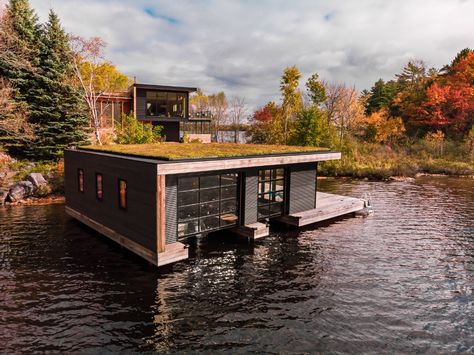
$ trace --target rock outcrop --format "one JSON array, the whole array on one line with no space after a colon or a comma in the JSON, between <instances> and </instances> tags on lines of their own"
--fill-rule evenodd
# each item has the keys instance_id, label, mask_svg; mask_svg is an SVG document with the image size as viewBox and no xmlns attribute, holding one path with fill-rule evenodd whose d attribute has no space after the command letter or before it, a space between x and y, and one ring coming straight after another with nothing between
<instances>
[{"instance_id":1,"label":"rock outcrop","mask_svg":"<svg viewBox=\"0 0 474 355\"><path fill-rule=\"evenodd\" d=\"M46 181L41 173L30 173L27 177L26 179L32 183L35 189L37 189L41 187L42 186L47 184L47 181Z\"/></svg>"},{"instance_id":2,"label":"rock outcrop","mask_svg":"<svg viewBox=\"0 0 474 355\"><path fill-rule=\"evenodd\" d=\"M33 195L34 190L34 186L32 182L28 181L21 181L11 187L8 194L8 200L11 202L17 202L27 198Z\"/></svg>"}]
</instances>

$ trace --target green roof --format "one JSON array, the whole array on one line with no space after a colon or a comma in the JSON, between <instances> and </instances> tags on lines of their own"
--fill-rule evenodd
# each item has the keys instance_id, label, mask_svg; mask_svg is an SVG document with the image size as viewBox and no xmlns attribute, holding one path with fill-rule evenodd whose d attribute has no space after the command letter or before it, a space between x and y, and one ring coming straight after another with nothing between
<instances>
[{"instance_id":1,"label":"green roof","mask_svg":"<svg viewBox=\"0 0 474 355\"><path fill-rule=\"evenodd\" d=\"M274 145L248 144L222 143L187 143L165 142L166 143L144 144L130 144L92 145L80 147L80 149L125 155L151 158L163 160L197 159L214 158L237 157L299 153L309 153L313 152L328 151L324 148L296 146Z\"/></svg>"}]
</instances>

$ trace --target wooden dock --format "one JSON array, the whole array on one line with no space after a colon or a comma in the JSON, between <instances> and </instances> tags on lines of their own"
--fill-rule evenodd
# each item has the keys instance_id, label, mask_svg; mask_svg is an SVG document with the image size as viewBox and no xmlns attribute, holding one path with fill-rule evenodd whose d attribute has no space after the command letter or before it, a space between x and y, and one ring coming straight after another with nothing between
<instances>
[{"instance_id":1,"label":"wooden dock","mask_svg":"<svg viewBox=\"0 0 474 355\"><path fill-rule=\"evenodd\" d=\"M278 221L293 226L299 227L327 220L348 214L363 210L366 205L366 200L355 198L321 192L317 191L316 208L314 209L292 214L278 218Z\"/></svg>"}]
</instances>

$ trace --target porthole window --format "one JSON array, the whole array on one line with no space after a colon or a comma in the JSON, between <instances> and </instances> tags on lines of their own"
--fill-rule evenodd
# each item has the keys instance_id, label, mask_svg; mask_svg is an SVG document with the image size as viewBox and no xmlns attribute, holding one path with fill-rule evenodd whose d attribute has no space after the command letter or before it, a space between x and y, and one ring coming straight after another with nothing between
<instances>
[{"instance_id":1,"label":"porthole window","mask_svg":"<svg viewBox=\"0 0 474 355\"><path fill-rule=\"evenodd\" d=\"M119 207L122 209L127 209L127 184L126 180L120 179L118 180L119 196Z\"/></svg>"}]
</instances>

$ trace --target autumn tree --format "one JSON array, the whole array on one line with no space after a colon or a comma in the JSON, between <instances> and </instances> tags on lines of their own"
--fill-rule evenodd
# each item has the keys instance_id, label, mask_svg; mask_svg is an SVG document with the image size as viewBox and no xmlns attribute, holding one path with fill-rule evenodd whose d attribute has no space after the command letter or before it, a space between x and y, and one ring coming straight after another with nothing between
<instances>
[{"instance_id":1,"label":"autumn tree","mask_svg":"<svg viewBox=\"0 0 474 355\"><path fill-rule=\"evenodd\" d=\"M208 95L208 103L214 129L214 138L216 142L218 138L218 133L222 126L225 122L227 118L228 114L229 104L225 93L222 91L215 94Z\"/></svg>"},{"instance_id":2,"label":"autumn tree","mask_svg":"<svg viewBox=\"0 0 474 355\"><path fill-rule=\"evenodd\" d=\"M333 83L326 83L326 100L323 105L324 109L326 110L328 121L336 127L339 133L339 139L342 143L344 136L351 127L352 123L359 117L363 115L364 109L360 100L359 101L359 96L355 87L349 87L344 84L332 82Z\"/></svg>"},{"instance_id":3,"label":"autumn tree","mask_svg":"<svg viewBox=\"0 0 474 355\"><path fill-rule=\"evenodd\" d=\"M99 86L104 82L98 81L98 77L106 61L103 56L103 50L105 47L105 43L100 37L95 37L87 39L77 36L72 36L71 41L73 54L72 57L73 68L86 104L87 104L90 117L90 121L94 132L95 139L98 144L102 144L101 139L101 121L100 123L101 112L98 106L99 99L104 95L104 91L99 90ZM83 67L86 66L87 70Z\"/></svg>"},{"instance_id":4,"label":"autumn tree","mask_svg":"<svg viewBox=\"0 0 474 355\"><path fill-rule=\"evenodd\" d=\"M272 123L276 118L279 113L279 107L273 102L269 102L264 106L256 110L250 118L249 120L250 126L247 130L246 133L252 143L261 144L268 144L271 140L271 133Z\"/></svg>"},{"instance_id":5,"label":"autumn tree","mask_svg":"<svg viewBox=\"0 0 474 355\"><path fill-rule=\"evenodd\" d=\"M426 98L426 89L435 79L437 75L437 71L433 68L427 69L426 64L420 60L412 60L405 66L400 74L396 75L397 81L398 91L394 98L391 108L391 113L393 116L402 117L408 132L411 135L418 135L422 134L423 128L423 123L419 121L422 113L421 105Z\"/></svg>"},{"instance_id":6,"label":"autumn tree","mask_svg":"<svg viewBox=\"0 0 474 355\"><path fill-rule=\"evenodd\" d=\"M360 116L354 123L358 135L362 136L365 141L372 143L394 144L402 137L405 132L405 128L402 119L399 117L392 117L390 116L387 108L383 108L378 111L373 112L369 115L365 116Z\"/></svg>"},{"instance_id":7,"label":"autumn tree","mask_svg":"<svg viewBox=\"0 0 474 355\"><path fill-rule=\"evenodd\" d=\"M238 132L243 121L245 117L247 109L245 102L245 98L236 96L231 99L229 112L229 116L234 132L234 143L238 143Z\"/></svg>"},{"instance_id":8,"label":"autumn tree","mask_svg":"<svg viewBox=\"0 0 474 355\"><path fill-rule=\"evenodd\" d=\"M307 94L310 100L312 105L319 107L327 98L326 93L326 89L323 82L319 78L319 74L315 73L311 76L310 76L305 85L307 90Z\"/></svg>"},{"instance_id":9,"label":"autumn tree","mask_svg":"<svg viewBox=\"0 0 474 355\"><path fill-rule=\"evenodd\" d=\"M446 134L454 136L461 137L466 134L474 122L474 52L471 51L458 59L455 59L445 74L437 78L435 82L428 87L425 100L421 104L420 122L426 125L432 130L441 130Z\"/></svg>"},{"instance_id":10,"label":"autumn tree","mask_svg":"<svg viewBox=\"0 0 474 355\"><path fill-rule=\"evenodd\" d=\"M282 143L287 144L294 128L293 125L297 114L302 107L302 95L298 87L301 74L296 66L286 67L283 73L280 83L280 91L282 96L281 115L280 119L275 120L275 124L273 128L273 132L276 143Z\"/></svg>"}]
</instances>

